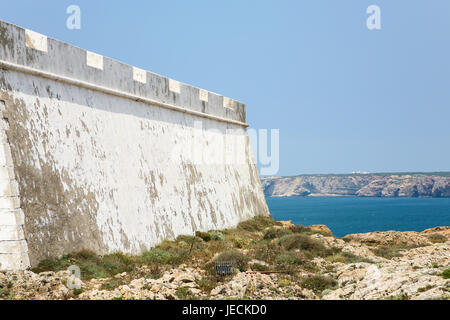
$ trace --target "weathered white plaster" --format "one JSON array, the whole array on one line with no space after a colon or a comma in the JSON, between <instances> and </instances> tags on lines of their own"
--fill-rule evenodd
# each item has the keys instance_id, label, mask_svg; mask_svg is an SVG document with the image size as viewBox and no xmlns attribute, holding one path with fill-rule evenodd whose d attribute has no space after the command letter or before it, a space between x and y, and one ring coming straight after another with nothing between
<instances>
[{"instance_id":1,"label":"weathered white plaster","mask_svg":"<svg viewBox=\"0 0 450 320\"><path fill-rule=\"evenodd\" d=\"M21 226L13 225L11 226L0 226L0 241L16 241L23 240L24 238L24 234L23 227Z\"/></svg>"},{"instance_id":2,"label":"weathered white plaster","mask_svg":"<svg viewBox=\"0 0 450 320\"><path fill-rule=\"evenodd\" d=\"M30 267L30 263L27 251L23 253L19 253L5 254L0 253L0 270L22 270L26 269Z\"/></svg>"},{"instance_id":3,"label":"weathered white plaster","mask_svg":"<svg viewBox=\"0 0 450 320\"><path fill-rule=\"evenodd\" d=\"M13 166L13 162L12 162L10 146L8 144L2 143L4 144L0 144L0 165L11 166ZM0 122L1 124L3 121Z\"/></svg>"},{"instance_id":4,"label":"weathered white plaster","mask_svg":"<svg viewBox=\"0 0 450 320\"><path fill-rule=\"evenodd\" d=\"M19 187L14 175L13 162L11 156L10 144L6 144L7 140L6 131L0 131L0 138L5 143L1 145L0 152L0 270L24 269L30 266L28 255L28 251L24 233L24 216L20 206ZM3 118L0 122L4 123L6 122Z\"/></svg>"},{"instance_id":5,"label":"weathered white plaster","mask_svg":"<svg viewBox=\"0 0 450 320\"><path fill-rule=\"evenodd\" d=\"M267 214L264 197L259 184L256 168L251 161L251 151L245 128L189 115L119 98L88 90L11 72L8 76L9 84L18 90L14 90L14 99L25 105L28 121L23 123L29 133L34 152L28 155L30 162L39 169L39 161L48 161L57 176L65 176L64 181L71 181L72 185L65 185L66 190L80 188L94 195L97 205L96 212L82 213L93 215L106 252L120 251L137 254L157 244L164 239L201 230L221 229L234 226L241 221L258 214ZM48 210L35 222L42 231L33 233L33 238L47 239L46 231L56 218ZM2 200L15 201L13 197L0 199L0 207L15 208L20 203L2 205ZM60 99L49 98L48 93L41 96L34 95L36 85L39 92L51 92L51 96L59 95ZM221 152L227 155L228 160L213 158ZM232 148L224 149L227 140L232 140ZM198 121L202 124L201 128L195 128ZM62 235L58 241L67 242ZM186 150L197 150L192 155ZM79 230L79 235L83 238L83 230ZM69 225L64 232L70 233Z\"/></svg>"},{"instance_id":6,"label":"weathered white plaster","mask_svg":"<svg viewBox=\"0 0 450 320\"><path fill-rule=\"evenodd\" d=\"M44 259L83 249L90 249L100 253L120 251L136 255L166 239L199 231L228 228L256 215L269 215L246 130L244 104L215 95L208 96L208 91L183 84L183 91L179 82L107 59L108 63L104 66L102 56L50 40L48 57L37 52L27 60L16 58L23 54L23 29L0 22L0 61L5 62L0 72L0 153L0 269L23 269Z\"/></svg>"},{"instance_id":7,"label":"weathered white plaster","mask_svg":"<svg viewBox=\"0 0 450 320\"><path fill-rule=\"evenodd\" d=\"M18 241L0 241L0 254L7 254L22 253L26 253L27 251L27 244L25 240L20 240Z\"/></svg>"},{"instance_id":8,"label":"weathered white plaster","mask_svg":"<svg viewBox=\"0 0 450 320\"><path fill-rule=\"evenodd\" d=\"M24 223L24 216L23 211L19 209L14 209L16 210L1 210L0 213L0 226L12 226L23 225Z\"/></svg>"}]
</instances>

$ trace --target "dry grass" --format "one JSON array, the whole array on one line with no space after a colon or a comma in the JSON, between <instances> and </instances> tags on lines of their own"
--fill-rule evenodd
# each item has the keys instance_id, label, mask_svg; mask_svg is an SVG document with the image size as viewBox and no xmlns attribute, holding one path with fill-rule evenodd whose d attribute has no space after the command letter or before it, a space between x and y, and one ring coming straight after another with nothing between
<instances>
[{"instance_id":1,"label":"dry grass","mask_svg":"<svg viewBox=\"0 0 450 320\"><path fill-rule=\"evenodd\" d=\"M76 264L81 267L82 279L101 278L109 279L102 284L102 289L111 290L123 284L125 279L114 278L116 274L127 272L127 281L133 277L145 277L158 278L167 270L174 268L182 264L186 264L191 267L198 267L207 271L204 278L197 282L203 291L208 293L219 284L233 277L216 275L215 262L232 262L233 267L241 271L249 270L248 260L255 259L265 262L264 264L252 263L252 270L268 271L272 270L287 271L290 280L300 281L301 285L317 292L328 289L334 285L333 279L317 275L307 278L301 278L300 274L304 272L315 273L319 271L317 267L312 261L315 257L324 257L330 263L336 262L349 263L363 261L360 257L341 252L336 249L329 249L317 239L313 239L310 235L312 231L308 227L298 226L291 228L283 228L279 222L267 217L257 217L240 224L235 228L219 231L199 232L194 236L180 236L172 241L166 240L156 247L138 256L130 256L119 253L103 256L99 256L89 251L85 250L56 259L49 259L41 262L34 272L66 270L70 265ZM188 292L181 291L176 294L181 298L189 298Z\"/></svg>"}]
</instances>

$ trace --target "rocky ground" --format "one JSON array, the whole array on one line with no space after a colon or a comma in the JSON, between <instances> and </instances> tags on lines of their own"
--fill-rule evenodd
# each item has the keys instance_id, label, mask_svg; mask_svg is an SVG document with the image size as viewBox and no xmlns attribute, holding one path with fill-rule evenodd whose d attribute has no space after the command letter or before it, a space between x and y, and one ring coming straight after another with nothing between
<instances>
[{"instance_id":1,"label":"rocky ground","mask_svg":"<svg viewBox=\"0 0 450 320\"><path fill-rule=\"evenodd\" d=\"M334 238L325 226L300 227L292 225L288 222L274 222L261 225L247 225L240 229L199 234L195 237L186 237L169 242L145 255L144 260L114 257L108 260L92 257L87 253L65 257L57 261L47 261L34 271L10 272L0 273L0 299L100 299L104 300L147 299L157 300L192 299L414 299L450 299L450 227L433 228L422 232L379 232L349 235L344 238ZM73 282L67 271L41 271L46 268L63 269L70 263L81 264L82 279ZM233 261L233 274L228 276L215 275L215 262L223 260ZM172 261L167 257L174 257L180 248L188 249L189 257ZM117 261L121 261L123 271L107 277L102 277L106 271L113 273L122 270L113 268L119 265ZM68 280L80 285L80 289L68 289ZM83 278L83 273L91 275Z\"/></svg>"}]
</instances>

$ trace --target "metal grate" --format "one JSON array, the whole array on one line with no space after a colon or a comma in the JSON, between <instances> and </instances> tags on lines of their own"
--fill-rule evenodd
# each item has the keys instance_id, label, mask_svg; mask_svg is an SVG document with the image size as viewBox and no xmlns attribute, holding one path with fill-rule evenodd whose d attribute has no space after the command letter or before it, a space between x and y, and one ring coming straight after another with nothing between
<instances>
[{"instance_id":1,"label":"metal grate","mask_svg":"<svg viewBox=\"0 0 450 320\"><path fill-rule=\"evenodd\" d=\"M216 273L218 275L231 275L232 273L232 265L234 265L230 262L217 262L215 263Z\"/></svg>"}]
</instances>

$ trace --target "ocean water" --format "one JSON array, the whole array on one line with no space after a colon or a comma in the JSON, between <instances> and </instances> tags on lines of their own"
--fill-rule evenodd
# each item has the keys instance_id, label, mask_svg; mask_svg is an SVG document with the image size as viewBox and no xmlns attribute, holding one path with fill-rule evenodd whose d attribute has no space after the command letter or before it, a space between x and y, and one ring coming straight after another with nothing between
<instances>
[{"instance_id":1,"label":"ocean water","mask_svg":"<svg viewBox=\"0 0 450 320\"><path fill-rule=\"evenodd\" d=\"M371 198L349 197L301 197L275 198L267 197L266 199L272 216L277 220L291 220L295 224L309 225L316 224L323 224L328 226L335 236L341 237L351 233L360 233L391 230L402 231L419 231L438 226L450 226L450 198Z\"/></svg>"}]
</instances>

